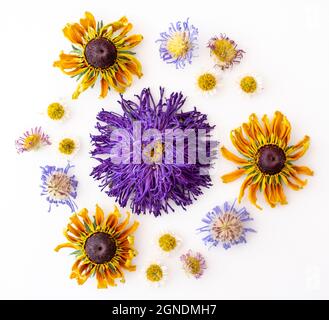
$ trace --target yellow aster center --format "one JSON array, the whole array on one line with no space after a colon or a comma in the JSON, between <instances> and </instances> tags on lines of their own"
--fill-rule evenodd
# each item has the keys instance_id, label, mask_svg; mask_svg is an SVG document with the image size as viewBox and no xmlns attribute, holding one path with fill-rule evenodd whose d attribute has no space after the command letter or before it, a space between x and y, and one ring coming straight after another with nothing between
<instances>
[{"instance_id":1,"label":"yellow aster center","mask_svg":"<svg viewBox=\"0 0 329 320\"><path fill-rule=\"evenodd\" d=\"M62 140L61 140L59 144L59 148L58 148L61 153L66 155L70 155L74 152L76 148L76 144L74 140L70 138L66 138Z\"/></svg>"},{"instance_id":2,"label":"yellow aster center","mask_svg":"<svg viewBox=\"0 0 329 320\"><path fill-rule=\"evenodd\" d=\"M157 264L152 264L147 268L146 272L146 276L148 280L152 282L156 282L161 281L161 280L163 277L163 272L161 266Z\"/></svg>"},{"instance_id":3,"label":"yellow aster center","mask_svg":"<svg viewBox=\"0 0 329 320\"><path fill-rule=\"evenodd\" d=\"M255 78L251 76L244 76L240 81L240 88L246 93L253 93L256 91L257 87L257 82Z\"/></svg>"},{"instance_id":4,"label":"yellow aster center","mask_svg":"<svg viewBox=\"0 0 329 320\"><path fill-rule=\"evenodd\" d=\"M209 73L205 73L201 75L200 75L198 79L198 87L203 91L208 91L212 90L216 87L217 81L216 77L213 74Z\"/></svg>"},{"instance_id":5,"label":"yellow aster center","mask_svg":"<svg viewBox=\"0 0 329 320\"><path fill-rule=\"evenodd\" d=\"M30 150L38 147L40 143L41 139L41 137L37 134L32 134L28 136L24 139L24 147L26 150Z\"/></svg>"},{"instance_id":6,"label":"yellow aster center","mask_svg":"<svg viewBox=\"0 0 329 320\"><path fill-rule=\"evenodd\" d=\"M158 142L155 142L153 147L149 150L146 150L143 152L146 159L151 162L159 162L162 158L163 153L164 149L164 144L160 141L156 141Z\"/></svg>"},{"instance_id":7,"label":"yellow aster center","mask_svg":"<svg viewBox=\"0 0 329 320\"><path fill-rule=\"evenodd\" d=\"M65 113L65 110L63 106L59 103L55 102L56 103L52 103L48 106L47 113L49 118L53 120L59 120L63 118Z\"/></svg>"},{"instance_id":8,"label":"yellow aster center","mask_svg":"<svg viewBox=\"0 0 329 320\"><path fill-rule=\"evenodd\" d=\"M176 58L185 57L190 48L190 43L185 32L176 32L176 33L172 35L170 39L167 42L167 49L172 56L172 57Z\"/></svg>"},{"instance_id":9,"label":"yellow aster center","mask_svg":"<svg viewBox=\"0 0 329 320\"><path fill-rule=\"evenodd\" d=\"M200 261L197 258L193 257L188 257L186 261L186 264L188 268L188 270L192 275L196 275L196 274L200 273L201 269Z\"/></svg>"},{"instance_id":10,"label":"yellow aster center","mask_svg":"<svg viewBox=\"0 0 329 320\"><path fill-rule=\"evenodd\" d=\"M177 241L175 237L168 233L161 236L158 241L160 247L163 251L167 252L171 251L175 249L177 245Z\"/></svg>"},{"instance_id":11,"label":"yellow aster center","mask_svg":"<svg viewBox=\"0 0 329 320\"><path fill-rule=\"evenodd\" d=\"M222 62L226 63L230 63L233 61L237 54L237 52L234 46L229 40L225 39L218 39L214 41L212 51L218 59Z\"/></svg>"}]
</instances>

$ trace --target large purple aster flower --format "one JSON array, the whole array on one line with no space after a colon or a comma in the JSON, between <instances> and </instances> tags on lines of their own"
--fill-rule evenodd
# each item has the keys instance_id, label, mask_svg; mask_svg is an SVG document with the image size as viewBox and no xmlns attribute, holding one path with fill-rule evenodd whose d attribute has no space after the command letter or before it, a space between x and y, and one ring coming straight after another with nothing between
<instances>
[{"instance_id":1,"label":"large purple aster flower","mask_svg":"<svg viewBox=\"0 0 329 320\"><path fill-rule=\"evenodd\" d=\"M96 129L100 131L98 135L91 135L92 144L94 148L90 154L100 162L94 169L91 174L95 180L101 180L100 187L110 196L114 196L121 206L125 207L129 201L133 213L152 213L157 216L164 212L168 213L168 209L173 210L172 203L184 207L191 204L196 197L202 194L202 187L211 187L211 181L208 171L215 156L217 143L210 140L210 131L214 128L207 123L207 116L197 111L182 112L181 109L186 100L181 93L172 93L169 98L164 98L164 89L160 87L160 98L158 102L154 100L149 89L143 89L136 102L124 99L122 95L120 103L123 111L123 115L103 110L98 115Z\"/></svg>"}]
</instances>

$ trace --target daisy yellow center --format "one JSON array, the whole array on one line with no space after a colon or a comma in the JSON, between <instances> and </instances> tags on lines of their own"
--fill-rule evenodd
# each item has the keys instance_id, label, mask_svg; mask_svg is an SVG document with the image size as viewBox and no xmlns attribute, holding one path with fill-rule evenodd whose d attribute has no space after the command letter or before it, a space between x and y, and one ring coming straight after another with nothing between
<instances>
[{"instance_id":1,"label":"daisy yellow center","mask_svg":"<svg viewBox=\"0 0 329 320\"><path fill-rule=\"evenodd\" d=\"M49 179L47 184L48 186L48 192L53 198L58 199L65 199L69 197L71 190L72 192L71 178L65 174L63 173L57 172L53 174L52 174Z\"/></svg>"},{"instance_id":2,"label":"daisy yellow center","mask_svg":"<svg viewBox=\"0 0 329 320\"><path fill-rule=\"evenodd\" d=\"M251 76L244 76L240 81L240 88L246 93L253 93L256 91L257 87L257 82L255 78Z\"/></svg>"},{"instance_id":3,"label":"daisy yellow center","mask_svg":"<svg viewBox=\"0 0 329 320\"><path fill-rule=\"evenodd\" d=\"M171 251L175 249L177 245L177 241L175 237L170 234L165 234L161 236L158 241L160 247L163 251L167 252Z\"/></svg>"},{"instance_id":4,"label":"daisy yellow center","mask_svg":"<svg viewBox=\"0 0 329 320\"><path fill-rule=\"evenodd\" d=\"M231 63L235 58L237 54L234 44L232 44L230 40L226 39L218 39L213 42L212 51L219 60L224 63Z\"/></svg>"},{"instance_id":5,"label":"daisy yellow center","mask_svg":"<svg viewBox=\"0 0 329 320\"><path fill-rule=\"evenodd\" d=\"M66 155L70 155L74 152L76 148L76 144L74 140L70 138L66 138L62 140L61 140L59 144L59 148L58 148L61 153Z\"/></svg>"},{"instance_id":6,"label":"daisy yellow center","mask_svg":"<svg viewBox=\"0 0 329 320\"><path fill-rule=\"evenodd\" d=\"M188 268L188 270L191 274L195 275L199 273L200 273L201 269L201 265L199 260L197 258L193 257L188 257L186 260L186 264Z\"/></svg>"},{"instance_id":7,"label":"daisy yellow center","mask_svg":"<svg viewBox=\"0 0 329 320\"><path fill-rule=\"evenodd\" d=\"M32 134L28 136L24 139L24 147L26 150L30 150L38 147L40 143L41 139L42 138L38 135L36 134Z\"/></svg>"},{"instance_id":8,"label":"daisy yellow center","mask_svg":"<svg viewBox=\"0 0 329 320\"><path fill-rule=\"evenodd\" d=\"M152 163L160 161L162 158L162 157L164 150L164 144L160 141L156 141L158 142L155 142L153 147L150 149L146 150L145 149L143 153L145 158Z\"/></svg>"},{"instance_id":9,"label":"daisy yellow center","mask_svg":"<svg viewBox=\"0 0 329 320\"><path fill-rule=\"evenodd\" d=\"M154 282L158 282L162 280L163 278L163 271L160 265L156 264L152 264L147 268L146 272L146 276L149 281Z\"/></svg>"},{"instance_id":10,"label":"daisy yellow center","mask_svg":"<svg viewBox=\"0 0 329 320\"><path fill-rule=\"evenodd\" d=\"M205 73L205 74L200 75L198 79L198 87L203 91L208 91L213 90L216 86L217 82L216 78L213 74L209 73Z\"/></svg>"},{"instance_id":11,"label":"daisy yellow center","mask_svg":"<svg viewBox=\"0 0 329 320\"><path fill-rule=\"evenodd\" d=\"M60 120L64 117L65 111L64 107L59 103L53 103L49 105L47 111L48 117L53 120Z\"/></svg>"},{"instance_id":12,"label":"daisy yellow center","mask_svg":"<svg viewBox=\"0 0 329 320\"><path fill-rule=\"evenodd\" d=\"M172 57L176 58L180 58L185 57L190 48L190 43L188 38L185 32L176 32L176 33L172 35L170 39L167 42L167 49L172 56Z\"/></svg>"},{"instance_id":13,"label":"daisy yellow center","mask_svg":"<svg viewBox=\"0 0 329 320\"><path fill-rule=\"evenodd\" d=\"M243 225L240 219L234 214L230 212L227 212L217 217L212 226L212 231L213 237L217 240L221 242L230 242L235 241L239 239L243 232Z\"/></svg>"}]
</instances>

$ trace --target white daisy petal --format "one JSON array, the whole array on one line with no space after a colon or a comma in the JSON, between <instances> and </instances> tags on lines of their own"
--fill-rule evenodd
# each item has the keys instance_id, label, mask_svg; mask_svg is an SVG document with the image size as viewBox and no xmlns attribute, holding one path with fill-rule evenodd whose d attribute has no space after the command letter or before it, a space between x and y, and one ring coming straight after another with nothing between
<instances>
[{"instance_id":1,"label":"white daisy petal","mask_svg":"<svg viewBox=\"0 0 329 320\"><path fill-rule=\"evenodd\" d=\"M41 113L50 123L62 123L67 120L70 116L70 111L66 100L62 98L53 101L48 104Z\"/></svg>"},{"instance_id":2,"label":"white daisy petal","mask_svg":"<svg viewBox=\"0 0 329 320\"><path fill-rule=\"evenodd\" d=\"M168 268L160 262L158 261L152 261L146 265L142 270L142 274L145 279L147 280L148 284L154 287L158 287L164 285L165 281L166 281L168 273ZM150 269L152 268L153 270Z\"/></svg>"}]
</instances>

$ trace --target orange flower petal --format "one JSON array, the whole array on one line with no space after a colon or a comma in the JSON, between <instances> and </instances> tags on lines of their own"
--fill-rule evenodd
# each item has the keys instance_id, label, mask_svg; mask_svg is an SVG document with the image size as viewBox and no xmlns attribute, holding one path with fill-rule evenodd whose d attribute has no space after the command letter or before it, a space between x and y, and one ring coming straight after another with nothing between
<instances>
[{"instance_id":1,"label":"orange flower petal","mask_svg":"<svg viewBox=\"0 0 329 320\"><path fill-rule=\"evenodd\" d=\"M224 183L228 183L236 180L241 177L241 176L245 174L245 169L241 168L239 169L234 171L228 174L223 175L221 178L223 182Z\"/></svg>"},{"instance_id":2,"label":"orange flower petal","mask_svg":"<svg viewBox=\"0 0 329 320\"><path fill-rule=\"evenodd\" d=\"M257 192L259 188L259 183L255 183L251 185L250 184L248 196L249 201L259 209L262 210L262 209L257 203Z\"/></svg>"},{"instance_id":3,"label":"orange flower petal","mask_svg":"<svg viewBox=\"0 0 329 320\"><path fill-rule=\"evenodd\" d=\"M101 226L104 220L104 212L97 204L96 206L96 212L95 217L96 225Z\"/></svg>"},{"instance_id":4,"label":"orange flower petal","mask_svg":"<svg viewBox=\"0 0 329 320\"><path fill-rule=\"evenodd\" d=\"M306 166L294 166L296 165L292 166L292 167L298 174L302 174L310 176L313 176L314 174L314 173L311 169Z\"/></svg>"},{"instance_id":5,"label":"orange flower petal","mask_svg":"<svg viewBox=\"0 0 329 320\"><path fill-rule=\"evenodd\" d=\"M222 155L228 160L240 165L247 165L248 163L248 161L237 156L224 147L222 147L221 150Z\"/></svg>"}]
</instances>

